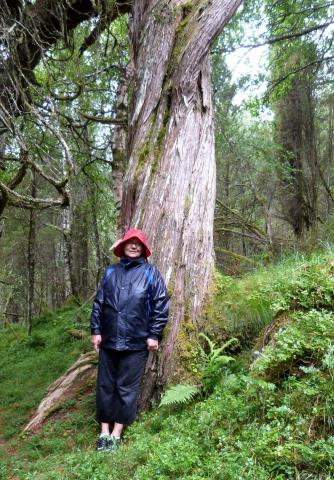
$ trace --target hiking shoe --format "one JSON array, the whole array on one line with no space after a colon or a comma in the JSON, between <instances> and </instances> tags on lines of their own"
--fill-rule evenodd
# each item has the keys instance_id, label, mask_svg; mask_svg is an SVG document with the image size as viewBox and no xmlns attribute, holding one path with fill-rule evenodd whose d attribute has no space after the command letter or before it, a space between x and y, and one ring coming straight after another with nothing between
<instances>
[{"instance_id":1,"label":"hiking shoe","mask_svg":"<svg viewBox=\"0 0 334 480\"><path fill-rule=\"evenodd\" d=\"M121 443L121 439L119 438L113 437L115 436L110 436L108 440L108 451L114 451L118 449Z\"/></svg>"},{"instance_id":2,"label":"hiking shoe","mask_svg":"<svg viewBox=\"0 0 334 480\"><path fill-rule=\"evenodd\" d=\"M96 446L96 452L100 452L109 451L109 449L110 437L105 435L106 436L100 436L97 441Z\"/></svg>"}]
</instances>

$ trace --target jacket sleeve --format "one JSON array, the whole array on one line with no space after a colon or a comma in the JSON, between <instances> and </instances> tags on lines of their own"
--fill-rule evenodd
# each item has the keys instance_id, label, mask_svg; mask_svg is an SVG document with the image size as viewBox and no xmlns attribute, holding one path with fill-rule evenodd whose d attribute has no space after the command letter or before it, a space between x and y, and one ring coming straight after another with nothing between
<instances>
[{"instance_id":1,"label":"jacket sleeve","mask_svg":"<svg viewBox=\"0 0 334 480\"><path fill-rule=\"evenodd\" d=\"M97 290L93 303L92 311L90 321L91 335L101 335L101 318L104 299L104 287L106 279L107 271L106 270L100 283Z\"/></svg>"},{"instance_id":2,"label":"jacket sleeve","mask_svg":"<svg viewBox=\"0 0 334 480\"><path fill-rule=\"evenodd\" d=\"M150 325L149 334L148 338L158 340L166 324L168 319L169 307L169 299L165 283L158 269L154 267L153 274L153 280L151 286L151 298Z\"/></svg>"}]
</instances>

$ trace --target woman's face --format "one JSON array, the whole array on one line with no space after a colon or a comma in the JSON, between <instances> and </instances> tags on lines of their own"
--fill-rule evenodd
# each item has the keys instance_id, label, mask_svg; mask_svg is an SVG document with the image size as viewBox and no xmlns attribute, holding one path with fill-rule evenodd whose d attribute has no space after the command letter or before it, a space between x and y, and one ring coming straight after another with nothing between
<instances>
[{"instance_id":1,"label":"woman's face","mask_svg":"<svg viewBox=\"0 0 334 480\"><path fill-rule=\"evenodd\" d=\"M129 258L136 258L140 257L143 252L143 246L141 242L136 238L131 238L125 243L124 250L124 255Z\"/></svg>"}]
</instances>

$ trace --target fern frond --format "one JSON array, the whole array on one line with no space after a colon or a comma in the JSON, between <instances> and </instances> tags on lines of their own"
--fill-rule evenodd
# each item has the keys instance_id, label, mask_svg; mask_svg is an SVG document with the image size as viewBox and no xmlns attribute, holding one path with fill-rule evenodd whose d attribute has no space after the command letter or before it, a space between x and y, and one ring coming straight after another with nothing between
<instances>
[{"instance_id":1,"label":"fern frond","mask_svg":"<svg viewBox=\"0 0 334 480\"><path fill-rule=\"evenodd\" d=\"M215 343L207 336L202 332L200 332L198 336L204 338L206 341L209 347L210 351L211 354L215 348Z\"/></svg>"},{"instance_id":2,"label":"fern frond","mask_svg":"<svg viewBox=\"0 0 334 480\"><path fill-rule=\"evenodd\" d=\"M234 338L232 338L225 342L221 348L224 350L234 343L237 344L239 343L238 339L233 337Z\"/></svg>"},{"instance_id":3,"label":"fern frond","mask_svg":"<svg viewBox=\"0 0 334 480\"><path fill-rule=\"evenodd\" d=\"M183 384L178 384L169 387L164 394L158 407L165 406L169 406L183 404L188 403L193 400L194 396L199 393L199 389L193 385Z\"/></svg>"}]
</instances>

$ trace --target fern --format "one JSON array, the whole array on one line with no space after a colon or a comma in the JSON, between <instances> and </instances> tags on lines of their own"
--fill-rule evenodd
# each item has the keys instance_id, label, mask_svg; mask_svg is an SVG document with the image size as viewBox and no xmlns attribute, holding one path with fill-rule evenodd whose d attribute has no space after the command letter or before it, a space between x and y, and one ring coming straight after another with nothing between
<instances>
[{"instance_id":1,"label":"fern","mask_svg":"<svg viewBox=\"0 0 334 480\"><path fill-rule=\"evenodd\" d=\"M208 394L212 390L220 377L222 368L232 362L235 361L233 357L221 354L227 348L234 343L238 343L238 339L233 338L224 343L221 347L216 347L216 344L208 337L204 333L200 333L199 336L205 339L209 347L209 351L207 354L202 347L201 351L203 359L203 363L201 371L204 389Z\"/></svg>"},{"instance_id":2,"label":"fern","mask_svg":"<svg viewBox=\"0 0 334 480\"><path fill-rule=\"evenodd\" d=\"M185 384L176 384L178 385L173 385L168 388L164 394L158 407L165 406L172 406L176 405L185 404L191 402L195 396L199 393L199 389L193 385Z\"/></svg>"}]
</instances>

